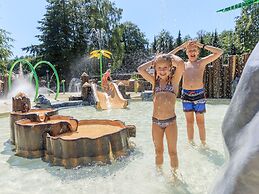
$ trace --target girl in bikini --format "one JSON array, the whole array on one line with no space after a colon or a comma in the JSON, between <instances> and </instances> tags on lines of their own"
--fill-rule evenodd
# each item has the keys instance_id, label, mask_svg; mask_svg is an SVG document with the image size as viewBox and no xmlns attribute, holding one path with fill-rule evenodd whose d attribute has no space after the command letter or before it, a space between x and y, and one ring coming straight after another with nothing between
<instances>
[{"instance_id":1,"label":"girl in bikini","mask_svg":"<svg viewBox=\"0 0 259 194\"><path fill-rule=\"evenodd\" d=\"M154 60L147 62L138 67L138 71L142 76L145 79L152 84L153 88L153 107L152 128L152 132L153 140L155 148L155 162L158 168L161 169L163 162L163 151L164 153L163 140L164 134L166 135L168 150L172 172L175 173L178 167L177 146L177 126L176 121L175 106L179 83L184 69L184 63L182 59L174 55L162 54L156 56ZM147 69L151 67L152 65L155 71L153 75L147 72Z\"/></svg>"}]
</instances>

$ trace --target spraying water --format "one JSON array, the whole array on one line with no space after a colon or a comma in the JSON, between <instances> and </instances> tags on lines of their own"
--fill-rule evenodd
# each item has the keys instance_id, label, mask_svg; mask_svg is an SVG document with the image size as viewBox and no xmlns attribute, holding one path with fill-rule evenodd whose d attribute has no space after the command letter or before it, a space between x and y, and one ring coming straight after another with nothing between
<instances>
[{"instance_id":1,"label":"spraying water","mask_svg":"<svg viewBox=\"0 0 259 194\"><path fill-rule=\"evenodd\" d=\"M7 98L10 99L18 93L21 92L25 93L26 95L32 99L33 99L34 93L35 93L35 89L34 85L30 82L29 77L30 79L30 74L24 74L23 69L22 63L19 64L19 69L18 74L15 74L14 78L16 78L13 82L12 88L11 91L8 92Z\"/></svg>"},{"instance_id":2,"label":"spraying water","mask_svg":"<svg viewBox=\"0 0 259 194\"><path fill-rule=\"evenodd\" d=\"M19 63L19 73L17 74L18 78L24 78L23 68L22 63Z\"/></svg>"},{"instance_id":3,"label":"spraying water","mask_svg":"<svg viewBox=\"0 0 259 194\"><path fill-rule=\"evenodd\" d=\"M68 91L71 92L81 93L81 80L77 78L72 78L69 84L69 88Z\"/></svg>"},{"instance_id":4,"label":"spraying water","mask_svg":"<svg viewBox=\"0 0 259 194\"><path fill-rule=\"evenodd\" d=\"M111 110L112 107L111 104L109 96L107 93L104 93L106 100L107 110Z\"/></svg>"}]
</instances>

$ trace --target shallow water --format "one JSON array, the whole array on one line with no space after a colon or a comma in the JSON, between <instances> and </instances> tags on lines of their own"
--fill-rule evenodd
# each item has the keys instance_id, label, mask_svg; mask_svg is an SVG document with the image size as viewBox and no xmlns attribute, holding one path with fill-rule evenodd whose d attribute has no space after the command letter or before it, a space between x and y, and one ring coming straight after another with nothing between
<instances>
[{"instance_id":1,"label":"shallow water","mask_svg":"<svg viewBox=\"0 0 259 194\"><path fill-rule=\"evenodd\" d=\"M52 166L44 162L40 159L27 159L15 156L11 146L8 142L10 134L9 121L9 117L0 118L0 183L1 193L7 194L16 193L76 193L89 193L126 194L128 193L133 194L182 193L204 194L208 192L212 186L215 179L225 160L223 145L223 141L220 128L225 113L228 106L228 102L218 101L207 104L206 122L207 140L210 149L206 150L199 148L198 131L195 127L195 141L198 146L191 146L186 143L187 139L184 114L181 109L181 104L178 100L176 107L178 128L178 146L179 168L182 175L183 182L178 182L176 185L171 182L169 170L169 160L165 143L164 165L162 174L158 174L155 169L154 160L154 149L151 134L151 124L152 102L131 102L128 109L124 110L116 110L98 111L93 107L80 107L60 110L58 114L71 115L78 119L117 119L121 120L127 124L134 124L137 128L137 137L131 139L136 145L136 147L129 157L121 159L110 165L102 166L93 166L81 167L74 169L65 169L62 167Z\"/></svg>"}]
</instances>

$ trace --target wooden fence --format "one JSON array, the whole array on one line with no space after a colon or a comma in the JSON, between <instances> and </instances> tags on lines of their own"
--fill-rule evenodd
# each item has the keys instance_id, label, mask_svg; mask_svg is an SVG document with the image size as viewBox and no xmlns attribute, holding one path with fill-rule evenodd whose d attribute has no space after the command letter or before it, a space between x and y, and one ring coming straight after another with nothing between
<instances>
[{"instance_id":1,"label":"wooden fence","mask_svg":"<svg viewBox=\"0 0 259 194\"><path fill-rule=\"evenodd\" d=\"M239 56L235 55L230 56L226 57L222 57L210 64L206 66L205 72L204 75L204 80L206 93L206 97L209 98L231 98L232 96L233 91L236 84L235 79L239 79L241 75L247 60L250 54L244 54Z\"/></svg>"}]
</instances>

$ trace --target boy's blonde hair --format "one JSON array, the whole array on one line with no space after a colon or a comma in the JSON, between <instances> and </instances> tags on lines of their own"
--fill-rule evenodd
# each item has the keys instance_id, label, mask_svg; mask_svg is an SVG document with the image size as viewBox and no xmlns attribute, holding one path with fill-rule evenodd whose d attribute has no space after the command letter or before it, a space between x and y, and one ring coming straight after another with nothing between
<instances>
[{"instance_id":1,"label":"boy's blonde hair","mask_svg":"<svg viewBox=\"0 0 259 194\"><path fill-rule=\"evenodd\" d=\"M197 48L198 51L200 51L200 48L192 42L189 42L186 47L185 49L186 51L193 48Z\"/></svg>"}]
</instances>

